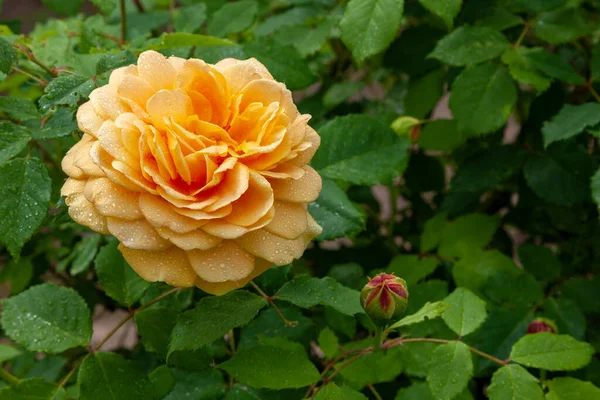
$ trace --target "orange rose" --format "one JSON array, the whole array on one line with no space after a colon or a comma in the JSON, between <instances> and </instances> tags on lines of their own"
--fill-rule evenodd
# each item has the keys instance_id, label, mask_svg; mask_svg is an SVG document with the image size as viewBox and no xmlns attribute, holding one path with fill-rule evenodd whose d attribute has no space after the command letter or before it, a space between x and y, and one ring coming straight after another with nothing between
<instances>
[{"instance_id":1,"label":"orange rose","mask_svg":"<svg viewBox=\"0 0 600 400\"><path fill-rule=\"evenodd\" d=\"M255 59L245 60L225 59L214 65L196 59L166 58L153 50L140 54L137 64L112 71L108 85L95 89L90 95L90 100L79 108L76 118L84 137L66 154L61 166L69 177L62 188L72 219L98 232L114 235L121 243L119 249L133 269L145 280L165 282L174 286L187 287L194 285L209 293L221 294L242 286L274 264L284 265L301 256L307 245L322 230L307 211L307 203L316 199L321 189L321 178L308 164L320 144L320 136L307 124L310 115L300 115L285 85L274 80L265 67Z\"/></svg>"}]
</instances>

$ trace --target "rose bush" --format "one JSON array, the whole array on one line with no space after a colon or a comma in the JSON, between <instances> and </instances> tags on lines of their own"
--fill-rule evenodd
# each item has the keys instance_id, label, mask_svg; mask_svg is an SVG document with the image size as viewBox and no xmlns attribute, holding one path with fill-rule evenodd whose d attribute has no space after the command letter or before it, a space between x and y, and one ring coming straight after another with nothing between
<instances>
[{"instance_id":1,"label":"rose bush","mask_svg":"<svg viewBox=\"0 0 600 400\"><path fill-rule=\"evenodd\" d=\"M320 136L307 124L310 115L300 115L285 84L276 82L264 66L255 59L243 60L225 59L212 66L199 59L166 58L153 50L141 53L137 64L117 69L111 73L108 84L91 92L89 101L79 108L76 118L84 137L66 154L61 167L69 177L61 189L72 219L98 232L113 235L121 242L119 248L130 266L147 281L162 281L174 286L187 287L195 285L208 293L221 294L242 286L274 264L285 265L300 257L307 245L322 230L307 211L307 203L316 200L321 188L321 178L308 164L320 145Z\"/></svg>"},{"instance_id":2,"label":"rose bush","mask_svg":"<svg viewBox=\"0 0 600 400\"><path fill-rule=\"evenodd\" d=\"M365 399L474 400L600 400L600 148L600 0L46 0L38 1L0 0L0 400L312 400Z\"/></svg>"}]
</instances>

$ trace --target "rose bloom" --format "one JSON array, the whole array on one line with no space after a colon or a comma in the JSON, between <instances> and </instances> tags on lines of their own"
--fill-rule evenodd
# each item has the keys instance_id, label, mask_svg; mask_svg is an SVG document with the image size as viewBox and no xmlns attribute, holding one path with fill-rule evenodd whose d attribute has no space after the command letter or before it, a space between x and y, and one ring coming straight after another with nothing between
<instances>
[{"instance_id":1,"label":"rose bloom","mask_svg":"<svg viewBox=\"0 0 600 400\"><path fill-rule=\"evenodd\" d=\"M75 221L103 234L113 234L120 242L119 249L133 269L146 281L162 281L177 287L196 286L209 293L221 294L243 286L273 265L284 265L301 256L311 240L322 230L307 211L307 203L316 200L321 189L321 178L308 164L320 145L320 137L307 123L310 117L299 113L286 86L276 81L262 64L254 59L244 60L224 59L213 66L197 59L166 58L153 50L141 53L137 64L113 70L108 85L95 89L90 95L90 100L78 108L77 119L84 136L65 156L61 165L68 177L62 189L70 215Z\"/></svg>"}]
</instances>

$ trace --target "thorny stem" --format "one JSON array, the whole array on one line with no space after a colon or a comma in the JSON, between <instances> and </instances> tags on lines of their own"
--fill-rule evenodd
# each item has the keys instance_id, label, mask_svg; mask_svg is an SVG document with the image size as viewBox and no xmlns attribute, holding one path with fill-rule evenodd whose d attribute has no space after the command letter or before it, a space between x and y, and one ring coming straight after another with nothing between
<instances>
[{"instance_id":1,"label":"thorny stem","mask_svg":"<svg viewBox=\"0 0 600 400\"><path fill-rule=\"evenodd\" d=\"M19 383L20 379L8 372L3 368L0 367L0 378L9 384L12 385Z\"/></svg>"},{"instance_id":2,"label":"thorny stem","mask_svg":"<svg viewBox=\"0 0 600 400\"><path fill-rule=\"evenodd\" d=\"M115 42L119 47L122 51L124 42L122 40L115 36L111 34L103 32L99 32L100 35Z\"/></svg>"},{"instance_id":3,"label":"thorny stem","mask_svg":"<svg viewBox=\"0 0 600 400\"><path fill-rule=\"evenodd\" d=\"M135 314L142 311L163 299L181 290L181 288L174 288L143 305L137 309L132 311L111 330L101 341L95 348L92 352L97 352L122 326L131 319L135 316Z\"/></svg>"},{"instance_id":4,"label":"thorny stem","mask_svg":"<svg viewBox=\"0 0 600 400\"><path fill-rule=\"evenodd\" d=\"M372 384L369 384L367 385L369 389L374 396L377 400L383 400L382 398Z\"/></svg>"},{"instance_id":5,"label":"thorny stem","mask_svg":"<svg viewBox=\"0 0 600 400\"><path fill-rule=\"evenodd\" d=\"M513 46L514 48L518 48L524 39L529 30L529 29L531 25L531 21L527 21L525 24L523 29L520 35L517 40L514 44Z\"/></svg>"},{"instance_id":6,"label":"thorny stem","mask_svg":"<svg viewBox=\"0 0 600 400\"><path fill-rule=\"evenodd\" d=\"M257 285L252 281L250 281L250 283L253 287L269 304L276 312L282 320L284 324L291 327L295 327L298 323L295 321L289 321L281 312L274 302L274 297L270 296L269 296Z\"/></svg>"},{"instance_id":7,"label":"thorny stem","mask_svg":"<svg viewBox=\"0 0 600 400\"><path fill-rule=\"evenodd\" d=\"M47 72L53 77L59 76L58 75L57 71L53 68L51 68L46 65L39 60L30 50L23 46L19 44L14 44L13 42L13 46L25 54L29 60L39 66Z\"/></svg>"},{"instance_id":8,"label":"thorny stem","mask_svg":"<svg viewBox=\"0 0 600 400\"><path fill-rule=\"evenodd\" d=\"M133 0L134 3L140 13L144 13L145 11L143 6L140 0Z\"/></svg>"},{"instance_id":9,"label":"thorny stem","mask_svg":"<svg viewBox=\"0 0 600 400\"><path fill-rule=\"evenodd\" d=\"M121 23L121 42L125 42L126 38L127 28L127 20L126 13L125 0L120 0Z\"/></svg>"},{"instance_id":10,"label":"thorny stem","mask_svg":"<svg viewBox=\"0 0 600 400\"><path fill-rule=\"evenodd\" d=\"M374 347L369 347L364 349L358 350L358 353L347 360L329 376L325 377L325 374L339 362L344 357L356 352L356 351L345 352L329 363L321 374L322 385L318 388L314 383L309 389L305 395L305 398L313 399L322 387L328 384L334 377L351 364L362 357L375 351ZM428 342L442 344L461 342L460 340L449 340L430 338L398 338L387 341L381 345L381 349L387 349L411 342ZM480 356L503 366L508 364L509 360L502 360L481 351L471 346L467 346L470 350ZM373 393L376 398L378 396L374 393Z\"/></svg>"},{"instance_id":11,"label":"thorny stem","mask_svg":"<svg viewBox=\"0 0 600 400\"><path fill-rule=\"evenodd\" d=\"M14 67L11 68L16 72L20 73L27 76L31 79L35 81L41 86L45 87L48 85L48 81L44 79L37 77L26 71L17 67L12 66Z\"/></svg>"}]
</instances>

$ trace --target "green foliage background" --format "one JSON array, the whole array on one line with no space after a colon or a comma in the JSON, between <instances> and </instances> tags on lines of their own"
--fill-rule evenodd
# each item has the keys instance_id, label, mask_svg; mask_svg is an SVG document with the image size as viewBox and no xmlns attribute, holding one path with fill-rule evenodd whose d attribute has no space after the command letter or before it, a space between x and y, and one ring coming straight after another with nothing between
<instances>
[{"instance_id":1,"label":"green foliage background","mask_svg":"<svg viewBox=\"0 0 600 400\"><path fill-rule=\"evenodd\" d=\"M0 21L0 280L11 295L2 302L1 400L210 399L397 399L600 400L600 226L599 222L600 178L598 142L600 133L600 0L183 0L92 0L96 13L78 14L85 0L43 0L45 7L63 16L39 23L25 35L14 21ZM299 262L266 272L246 288L220 297L207 296L196 289L175 289L141 280L124 261L113 240L72 223L58 194L64 178L59 164L64 154L80 137L73 113L95 87L105 84L112 69L135 62L138 54L147 49L214 62L226 57L258 59L294 93L301 112L310 114L323 142L312 163L324 179L323 192L308 209L325 230ZM375 327L359 306L359 289L380 270L406 278L410 294L407 316L389 327L380 351L374 343ZM100 305L108 310L125 309L127 321L133 320L140 339L136 346L97 352L114 331L91 344L93 311ZM525 335L528 324L539 315L555 321L559 334Z\"/></svg>"}]
</instances>

